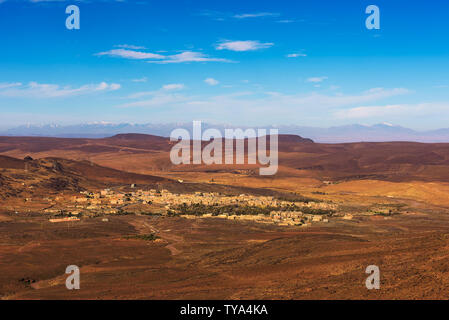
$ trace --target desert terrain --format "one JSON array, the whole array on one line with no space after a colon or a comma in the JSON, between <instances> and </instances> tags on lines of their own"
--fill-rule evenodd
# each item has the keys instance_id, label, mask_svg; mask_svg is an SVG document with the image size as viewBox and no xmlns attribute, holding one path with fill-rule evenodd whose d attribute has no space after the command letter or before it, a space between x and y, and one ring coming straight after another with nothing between
<instances>
[{"instance_id":1,"label":"desert terrain","mask_svg":"<svg viewBox=\"0 0 449 320\"><path fill-rule=\"evenodd\" d=\"M256 165L172 165L168 156L173 143L166 138L139 134L124 134L102 139L75 139L28 137L0 137L0 298L5 299L447 299L449 275L449 144L428 144L408 142L321 144L296 136L279 136L279 172L273 176L258 176ZM65 267L76 264L81 270L81 290L66 290ZM365 268L369 265L378 265L381 273L381 290L367 290ZM206 214L217 206L225 206L232 214ZM220 199L221 205L212 202Z\"/></svg>"}]
</instances>

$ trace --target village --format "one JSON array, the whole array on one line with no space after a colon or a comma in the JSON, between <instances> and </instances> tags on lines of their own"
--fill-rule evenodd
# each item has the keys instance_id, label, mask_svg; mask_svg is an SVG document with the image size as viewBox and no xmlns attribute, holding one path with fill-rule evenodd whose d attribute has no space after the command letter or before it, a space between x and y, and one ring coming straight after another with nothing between
<instances>
[{"instance_id":1,"label":"village","mask_svg":"<svg viewBox=\"0 0 449 320\"><path fill-rule=\"evenodd\" d=\"M237 195L225 195L218 193L209 193L197 192L190 194L176 194L164 189L160 190L152 189L148 190L122 191L116 191L109 188L96 192L81 191L78 195L67 197L58 196L53 199L47 198L43 200L50 202L51 206L44 209L44 213L53 215L51 222L68 221L78 221L80 216L91 217L107 215L140 214L170 216L174 215L189 219L208 218L219 218L231 220L242 220L276 224L282 226L307 226L314 222L329 222L328 218L336 210L336 205L331 203L306 201L281 200L271 196L259 196L243 194ZM235 208L239 209L243 208L245 211L234 212ZM234 209L226 212L226 208Z\"/></svg>"}]
</instances>

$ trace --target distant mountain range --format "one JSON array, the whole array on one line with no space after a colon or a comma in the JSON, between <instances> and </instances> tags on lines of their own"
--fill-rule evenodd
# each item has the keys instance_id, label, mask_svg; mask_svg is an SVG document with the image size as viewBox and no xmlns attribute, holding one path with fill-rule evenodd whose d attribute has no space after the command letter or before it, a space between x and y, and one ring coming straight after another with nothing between
<instances>
[{"instance_id":1,"label":"distant mountain range","mask_svg":"<svg viewBox=\"0 0 449 320\"><path fill-rule=\"evenodd\" d=\"M370 126L356 124L323 128L291 125L269 126L265 128L278 128L280 134L290 134L299 135L303 137L309 138L316 142L327 143L362 142L405 141L424 142L449 142L449 128L426 131L419 131L399 126L384 123ZM140 133L168 137L173 129L178 128L184 128L191 132L193 123L151 124L138 124L122 123L118 124L106 123L94 123L64 126L56 125L43 125L39 126L31 125L26 125L13 128L0 132L1 136L37 136L75 138L102 138L124 133ZM210 128L216 128L223 132L225 128L233 128L233 126L202 123L203 130Z\"/></svg>"}]
</instances>

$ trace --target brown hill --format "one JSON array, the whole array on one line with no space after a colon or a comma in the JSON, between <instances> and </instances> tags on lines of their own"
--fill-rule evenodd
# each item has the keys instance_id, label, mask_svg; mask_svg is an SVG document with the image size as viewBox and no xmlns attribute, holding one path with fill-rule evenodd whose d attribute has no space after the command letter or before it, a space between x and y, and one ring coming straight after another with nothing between
<instances>
[{"instance_id":1,"label":"brown hill","mask_svg":"<svg viewBox=\"0 0 449 320\"><path fill-rule=\"evenodd\" d=\"M103 167L87 161L75 161L66 159L54 158L46 158L35 160L22 160L0 155L0 191L2 199L18 197L25 198L31 194L39 194L44 195L50 193L56 193L65 191L72 192L78 192L84 190L91 190L118 185L127 185L136 184L154 188L160 185L163 186L179 183L169 179L150 175L145 175L120 171L115 169Z\"/></svg>"},{"instance_id":2,"label":"brown hill","mask_svg":"<svg viewBox=\"0 0 449 320\"><path fill-rule=\"evenodd\" d=\"M112 137L102 139L94 140L96 144L102 144L115 147L132 148L138 150L160 150L169 151L172 144L168 138L150 135L142 134L119 134Z\"/></svg>"},{"instance_id":3,"label":"brown hill","mask_svg":"<svg viewBox=\"0 0 449 320\"><path fill-rule=\"evenodd\" d=\"M426 181L449 181L449 143L432 144L404 142L325 144L314 143L309 139L291 135L279 135L279 175L314 177L321 180L376 179L380 180L403 181L416 179ZM176 171L233 172L233 170L254 170L256 166L241 165L235 166L215 165L175 166L170 163L169 152L174 142L170 142L168 138L139 134L121 134L109 138L99 139L46 138L26 137L0 137L0 154L21 158L30 155L34 158L55 157L76 160L87 160L102 166L124 171L142 174ZM112 172L103 178L116 175Z\"/></svg>"},{"instance_id":4,"label":"brown hill","mask_svg":"<svg viewBox=\"0 0 449 320\"><path fill-rule=\"evenodd\" d=\"M0 155L0 168L9 169L25 169L25 161L23 160L18 159L6 156Z\"/></svg>"},{"instance_id":5,"label":"brown hill","mask_svg":"<svg viewBox=\"0 0 449 320\"><path fill-rule=\"evenodd\" d=\"M77 161L51 157L28 161L0 155L0 199L14 198L21 199L29 197L44 196L63 192L68 193L77 192L85 190L92 191L104 188L117 187L129 187L134 183L138 188L151 189L163 188L175 193L214 192L237 195L244 193L263 195L276 195L285 197L290 195L286 193L281 193L263 189L215 184L211 185L203 183L182 183L176 180L157 176L123 171L98 165L89 161Z\"/></svg>"}]
</instances>

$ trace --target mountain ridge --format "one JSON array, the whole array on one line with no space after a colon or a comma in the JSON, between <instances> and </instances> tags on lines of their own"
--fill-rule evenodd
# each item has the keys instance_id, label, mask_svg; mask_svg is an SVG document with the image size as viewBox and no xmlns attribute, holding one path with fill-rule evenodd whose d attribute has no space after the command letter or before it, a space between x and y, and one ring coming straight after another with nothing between
<instances>
[{"instance_id":1,"label":"mountain ridge","mask_svg":"<svg viewBox=\"0 0 449 320\"><path fill-rule=\"evenodd\" d=\"M371 126L356 124L337 126L333 126L326 128L294 125L264 126L260 128L270 129L274 128L279 130L279 134L288 135L298 135L320 143L378 142L405 141L430 143L449 142L449 128L443 128L424 131L420 131L396 125L392 125L387 123L379 123ZM140 134L151 135L161 137L166 137L170 136L171 131L177 128L181 128L192 131L192 123L176 123L158 124L106 123L102 122L100 123L91 123L65 126L52 124L46 125L25 125L5 130L0 132L0 136L23 136L46 137L75 138L110 138L117 135L124 134ZM217 124L203 123L202 126L203 131L209 128L214 128L223 132L226 129L238 128L236 127L224 124ZM246 129L250 128L248 125L240 129Z\"/></svg>"}]
</instances>

